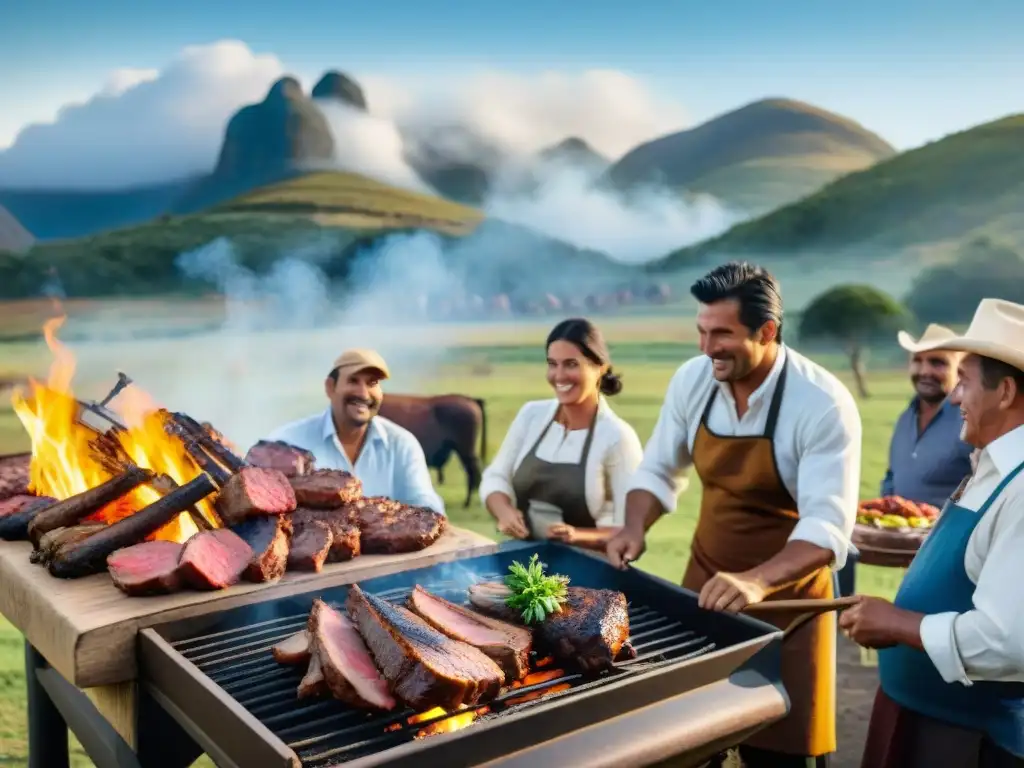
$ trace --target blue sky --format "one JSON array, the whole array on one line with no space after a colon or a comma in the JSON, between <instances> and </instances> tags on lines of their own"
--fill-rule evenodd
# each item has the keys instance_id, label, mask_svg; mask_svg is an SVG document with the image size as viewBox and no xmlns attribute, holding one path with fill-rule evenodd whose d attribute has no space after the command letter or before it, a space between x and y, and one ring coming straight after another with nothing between
<instances>
[{"instance_id":1,"label":"blue sky","mask_svg":"<svg viewBox=\"0 0 1024 768\"><path fill-rule=\"evenodd\" d=\"M641 79L660 95L680 103L695 122L764 96L779 95L806 100L856 119L903 149L971 125L1024 109L1024 0L929 1L717 0L706 2L628 0L563 3L470 1L441 3L424 0L276 2L250 0L231 9L205 0L134 0L1 0L0 17L0 147L10 143L23 124L52 119L62 104L86 99L99 88L110 71L121 68L161 69L182 47L235 37L259 53L274 53L299 75L312 76L329 67L410 81L443 80L478 68L525 74L549 70L619 69Z\"/></svg>"}]
</instances>

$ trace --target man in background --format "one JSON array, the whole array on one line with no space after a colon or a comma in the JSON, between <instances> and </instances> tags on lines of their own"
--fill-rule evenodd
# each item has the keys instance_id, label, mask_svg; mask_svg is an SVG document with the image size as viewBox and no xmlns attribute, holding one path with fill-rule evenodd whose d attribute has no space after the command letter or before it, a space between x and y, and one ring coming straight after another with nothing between
<instances>
[{"instance_id":1,"label":"man in background","mask_svg":"<svg viewBox=\"0 0 1024 768\"><path fill-rule=\"evenodd\" d=\"M280 427L267 439L279 440L314 453L317 468L345 470L360 478L365 496L384 496L408 505L428 507L440 513L445 514L443 501L433 488L423 449L411 432L378 414L384 396L380 384L390 376L386 362L375 350L351 349L344 352L335 362L324 383L329 405L325 411Z\"/></svg>"},{"instance_id":2,"label":"man in background","mask_svg":"<svg viewBox=\"0 0 1024 768\"><path fill-rule=\"evenodd\" d=\"M897 337L900 345L910 353L909 374L915 395L896 423L890 445L888 470L881 485L881 496L899 496L915 502L941 507L963 479L971 472L970 458L973 448L961 439L962 418L958 407L948 399L956 384L957 368L961 356L959 352L931 348L934 344L956 337L952 329L932 323L918 341L902 330Z\"/></svg>"}]
</instances>

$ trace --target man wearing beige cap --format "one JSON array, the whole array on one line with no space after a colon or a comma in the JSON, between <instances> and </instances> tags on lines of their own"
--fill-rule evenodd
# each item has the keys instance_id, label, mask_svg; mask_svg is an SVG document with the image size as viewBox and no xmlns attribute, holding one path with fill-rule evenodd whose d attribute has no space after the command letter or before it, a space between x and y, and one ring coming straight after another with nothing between
<instances>
[{"instance_id":1,"label":"man wearing beige cap","mask_svg":"<svg viewBox=\"0 0 1024 768\"><path fill-rule=\"evenodd\" d=\"M888 469L881 485L881 496L896 496L941 507L958 485L971 471L970 456L973 449L960 438L962 423L959 407L948 398L956 383L957 369L961 354L954 351L931 348L934 344L955 337L953 330L931 323L918 341L902 330L898 335L899 344L910 353L909 374L915 393L908 406L896 422L890 444Z\"/></svg>"},{"instance_id":2,"label":"man wearing beige cap","mask_svg":"<svg viewBox=\"0 0 1024 768\"><path fill-rule=\"evenodd\" d=\"M1024 395L1024 306L1000 300L982 300L966 334L915 345L914 351L942 349L965 353L958 367L958 382L950 397L963 413L962 439L979 449L976 469L951 496L904 577L894 602L864 596L841 615L840 626L853 640L865 646L879 648L880 689L875 702L862 764L863 768L920 768L936 766L992 768L1024 765L1024 600L1020 599L1024 575Z\"/></svg>"},{"instance_id":3,"label":"man wearing beige cap","mask_svg":"<svg viewBox=\"0 0 1024 768\"><path fill-rule=\"evenodd\" d=\"M383 397L381 382L390 376L386 362L376 351L367 349L348 349L336 360L325 381L325 392L330 403L326 411L285 425L270 435L269 440L279 440L313 452L317 468L345 470L354 474L361 480L365 496L385 496L410 505L429 507L441 513L445 512L443 502L433 487L423 450L411 432L378 414Z\"/></svg>"}]
</instances>

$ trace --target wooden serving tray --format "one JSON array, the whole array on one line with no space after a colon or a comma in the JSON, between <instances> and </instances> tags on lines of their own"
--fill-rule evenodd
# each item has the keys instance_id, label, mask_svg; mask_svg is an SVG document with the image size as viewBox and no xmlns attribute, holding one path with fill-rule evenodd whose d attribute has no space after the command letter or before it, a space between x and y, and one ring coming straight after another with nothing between
<instances>
[{"instance_id":1,"label":"wooden serving tray","mask_svg":"<svg viewBox=\"0 0 1024 768\"><path fill-rule=\"evenodd\" d=\"M858 523L855 526L852 538L853 543L860 553L859 562L869 565L906 568L927 536L930 529L911 529L906 531L894 529L882 529Z\"/></svg>"},{"instance_id":2,"label":"wooden serving tray","mask_svg":"<svg viewBox=\"0 0 1024 768\"><path fill-rule=\"evenodd\" d=\"M497 550L496 542L468 530L450 527L438 541L420 552L397 555L364 555L347 562L326 565L320 573L290 572L277 582L266 584L242 583L225 590L205 592L187 590L172 595L148 597L129 597L114 587L107 573L75 580L54 579L44 567L29 562L32 545L27 542L0 542L0 613L8 619L62 676L80 688L109 685L136 679L136 633L142 628L173 619L209 613L316 588L350 583L367 578Z\"/></svg>"}]
</instances>

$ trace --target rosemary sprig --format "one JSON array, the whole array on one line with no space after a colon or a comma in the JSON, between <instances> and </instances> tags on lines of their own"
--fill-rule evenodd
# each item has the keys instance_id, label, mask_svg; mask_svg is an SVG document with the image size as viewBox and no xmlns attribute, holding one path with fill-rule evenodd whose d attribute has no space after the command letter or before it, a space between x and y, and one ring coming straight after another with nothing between
<instances>
[{"instance_id":1,"label":"rosemary sprig","mask_svg":"<svg viewBox=\"0 0 1024 768\"><path fill-rule=\"evenodd\" d=\"M539 561L538 555L534 553L527 567L516 561L509 566L510 573L505 577L505 583L512 593L505 602L508 606L521 612L524 621L528 624L540 623L550 614L559 612L567 594L568 577L560 575L545 575L544 571L545 565Z\"/></svg>"}]
</instances>

